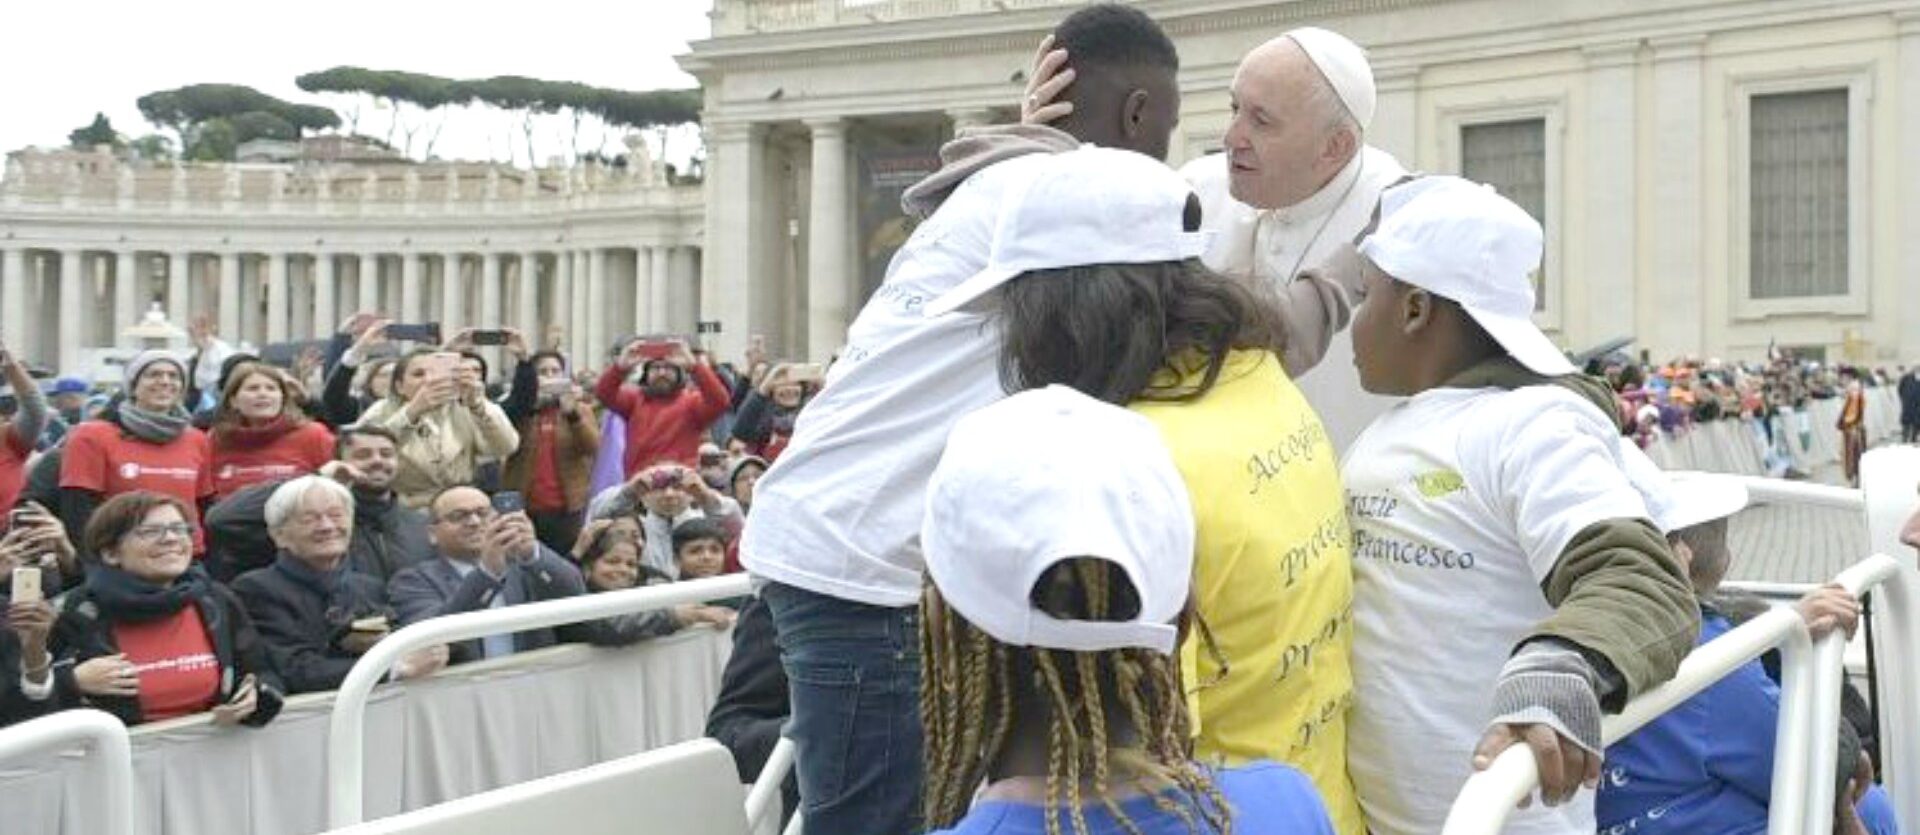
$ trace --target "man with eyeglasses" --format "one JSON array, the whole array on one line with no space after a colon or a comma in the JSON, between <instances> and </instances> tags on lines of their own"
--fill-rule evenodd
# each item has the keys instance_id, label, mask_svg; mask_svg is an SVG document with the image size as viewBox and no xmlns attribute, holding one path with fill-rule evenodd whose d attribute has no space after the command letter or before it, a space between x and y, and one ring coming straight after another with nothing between
<instances>
[{"instance_id":1,"label":"man with eyeglasses","mask_svg":"<svg viewBox=\"0 0 1920 835\"><path fill-rule=\"evenodd\" d=\"M436 556L395 573L388 586L388 599L398 614L398 627L439 616L585 594L585 583L578 569L537 541L532 523L524 512L497 514L488 495L473 487L458 486L443 490L429 503L429 532ZM554 629L545 628L514 634L502 634L454 645L451 649L452 664L548 647L564 640Z\"/></svg>"}]
</instances>

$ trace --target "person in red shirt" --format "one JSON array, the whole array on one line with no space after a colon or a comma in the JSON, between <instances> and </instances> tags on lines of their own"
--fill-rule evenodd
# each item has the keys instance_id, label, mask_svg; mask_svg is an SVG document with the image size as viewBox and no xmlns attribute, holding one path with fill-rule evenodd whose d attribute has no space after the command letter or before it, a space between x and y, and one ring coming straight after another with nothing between
<instances>
[{"instance_id":1,"label":"person in red shirt","mask_svg":"<svg viewBox=\"0 0 1920 835\"><path fill-rule=\"evenodd\" d=\"M246 486L267 481L282 481L314 472L333 458L333 434L322 424L307 418L298 405L298 387L284 371L264 363L247 363L231 372L214 416L210 437L215 500L221 499Z\"/></svg>"},{"instance_id":2,"label":"person in red shirt","mask_svg":"<svg viewBox=\"0 0 1920 835\"><path fill-rule=\"evenodd\" d=\"M114 714L130 725L212 711L215 724L263 726L279 711L284 691L242 603L228 588L213 582L192 557L188 506L171 496L132 490L109 499L95 510L85 536L86 551L95 556L83 586L66 596L53 628L52 651L55 658L55 693L63 707L91 706Z\"/></svg>"},{"instance_id":3,"label":"person in red shirt","mask_svg":"<svg viewBox=\"0 0 1920 835\"><path fill-rule=\"evenodd\" d=\"M693 467L698 464L698 448L709 427L727 411L731 397L724 383L706 363L696 362L684 341L673 340L669 357L645 360L650 342L635 340L623 349L618 359L601 376L594 391L603 405L626 419L627 435L623 461L625 477L630 478L644 467L667 460ZM641 387L626 386L626 377L644 361Z\"/></svg>"},{"instance_id":4,"label":"person in red shirt","mask_svg":"<svg viewBox=\"0 0 1920 835\"><path fill-rule=\"evenodd\" d=\"M177 498L186 509L187 522L194 527L193 554L204 555L205 546L200 527L200 504L213 495L211 451L205 434L191 426L191 417L182 404L187 374L181 361L165 351L151 350L140 353L125 367L125 397L107 409L99 419L84 422L69 433L60 470L60 515L68 531L84 531L99 503L129 491L146 490Z\"/></svg>"},{"instance_id":5,"label":"person in red shirt","mask_svg":"<svg viewBox=\"0 0 1920 835\"><path fill-rule=\"evenodd\" d=\"M519 449L506 461L502 483L505 488L523 493L538 539L557 552L565 553L575 543L589 498L591 473L600 442L599 419L569 376L563 356L554 351L540 351L528 361L533 373L532 412L514 416L520 439ZM516 373L515 388L523 385L522 374Z\"/></svg>"},{"instance_id":6,"label":"person in red shirt","mask_svg":"<svg viewBox=\"0 0 1920 835\"><path fill-rule=\"evenodd\" d=\"M13 507L22 488L26 466L47 423L48 412L46 400L22 364L18 362L4 344L0 344L0 375L13 390L15 405L13 413L0 423L0 513Z\"/></svg>"}]
</instances>

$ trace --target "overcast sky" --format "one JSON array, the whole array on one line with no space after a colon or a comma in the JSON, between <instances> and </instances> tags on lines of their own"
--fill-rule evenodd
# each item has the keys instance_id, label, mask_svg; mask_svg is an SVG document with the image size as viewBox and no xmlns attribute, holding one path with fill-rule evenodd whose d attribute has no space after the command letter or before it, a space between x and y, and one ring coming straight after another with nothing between
<instances>
[{"instance_id":1,"label":"overcast sky","mask_svg":"<svg viewBox=\"0 0 1920 835\"><path fill-rule=\"evenodd\" d=\"M296 75L343 64L456 77L519 75L627 89L695 86L695 79L679 70L673 58L709 33L710 0L612 0L588 3L481 0L335 0L307 4L228 0L128 1L0 0L0 153L31 145L62 146L68 133L104 111L119 132L133 136L158 131L141 117L134 101L144 93L196 83L237 83L294 101L342 108L346 99L308 95L293 85ZM526 160L518 123L497 113L460 113L450 117L434 151L438 157L506 160L510 134L514 158ZM571 127L554 118L541 126L534 142L540 158L565 152ZM389 112L362 108L360 132L384 137ZM592 130L582 144L597 145L600 133ZM416 154L424 144L427 129L416 140Z\"/></svg>"}]
</instances>

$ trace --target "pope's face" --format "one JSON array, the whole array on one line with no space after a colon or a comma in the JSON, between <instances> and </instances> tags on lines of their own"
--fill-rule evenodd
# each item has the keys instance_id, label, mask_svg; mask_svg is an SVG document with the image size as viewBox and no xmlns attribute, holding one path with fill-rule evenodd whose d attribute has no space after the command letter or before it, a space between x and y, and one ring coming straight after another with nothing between
<instances>
[{"instance_id":1,"label":"pope's face","mask_svg":"<svg viewBox=\"0 0 1920 835\"><path fill-rule=\"evenodd\" d=\"M1304 53L1291 39L1281 38L1253 50L1241 63L1229 89L1232 116L1224 141L1229 169L1229 190L1234 199L1257 208L1274 209L1294 205L1317 193L1346 162L1329 156L1329 144L1335 131L1337 110L1329 113L1325 81Z\"/></svg>"}]
</instances>

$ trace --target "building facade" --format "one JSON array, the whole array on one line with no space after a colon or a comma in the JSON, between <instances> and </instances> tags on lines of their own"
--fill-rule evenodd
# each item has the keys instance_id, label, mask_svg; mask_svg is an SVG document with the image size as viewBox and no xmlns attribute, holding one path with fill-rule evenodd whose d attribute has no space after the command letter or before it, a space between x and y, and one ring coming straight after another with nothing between
<instances>
[{"instance_id":1,"label":"building facade","mask_svg":"<svg viewBox=\"0 0 1920 835\"><path fill-rule=\"evenodd\" d=\"M1909 0L1589 0L1579 3L1466 0L1140 0L1181 49L1184 115L1174 143L1173 163L1216 150L1229 120L1227 89L1240 56L1290 27L1313 24L1343 32L1369 50L1380 93L1369 141L1416 170L1458 173L1497 185L1542 221L1548 237L1538 321L1564 346L1575 350L1627 336L1658 360L1681 354L1753 359L1777 343L1839 360L1885 364L1920 360L1920 4ZM681 60L706 86L708 256L702 308L727 325L727 345L759 332L792 353L829 356L904 233L897 207L898 182L935 165L938 143L957 128L1007 118L1018 101L1037 40L1078 3L1065 0L715 0L714 35Z\"/></svg>"},{"instance_id":2,"label":"building facade","mask_svg":"<svg viewBox=\"0 0 1920 835\"><path fill-rule=\"evenodd\" d=\"M354 310L377 310L397 322L441 322L445 333L463 327L519 327L537 346L559 344L575 357L602 357L617 336L637 332L693 333L698 312L702 209L700 187L671 185L651 163L617 171L593 165L529 171L483 164L197 164L152 166L118 160L106 152L26 151L11 154L0 188L0 333L20 355L70 373L100 368L100 356L138 344L125 330L156 304L179 327L205 315L223 339L252 346L324 338Z\"/></svg>"},{"instance_id":3,"label":"building facade","mask_svg":"<svg viewBox=\"0 0 1920 835\"><path fill-rule=\"evenodd\" d=\"M634 332L692 333L702 321L721 329L707 339L723 358L738 358L752 334L765 334L770 355L827 360L912 227L899 210L900 191L938 166L938 147L958 129L1014 119L1034 46L1080 0L714 0L713 34L680 60L705 85L705 185L670 185L657 167L520 170L483 164L306 162L144 167L85 152L14 153L0 184L0 335L31 359L71 368L102 347L127 344L123 329L156 300L178 325L206 313L226 338L258 344L321 337L348 311L373 307L401 321L512 325L539 334L557 328L566 348L593 364L615 337ZM1138 0L1170 32L1182 54L1183 117L1173 144L1173 164L1216 150L1229 120L1227 89L1240 56L1285 29L1311 23L1340 31L1369 49L1380 94L1369 141L1413 168L1491 181L1540 219L1547 233L1538 321L1572 351L1628 336L1657 360L1683 354L1754 359L1776 344L1837 360L1889 365L1920 360L1920 0L1587 0L1579 4L1498 0Z\"/></svg>"}]
</instances>

